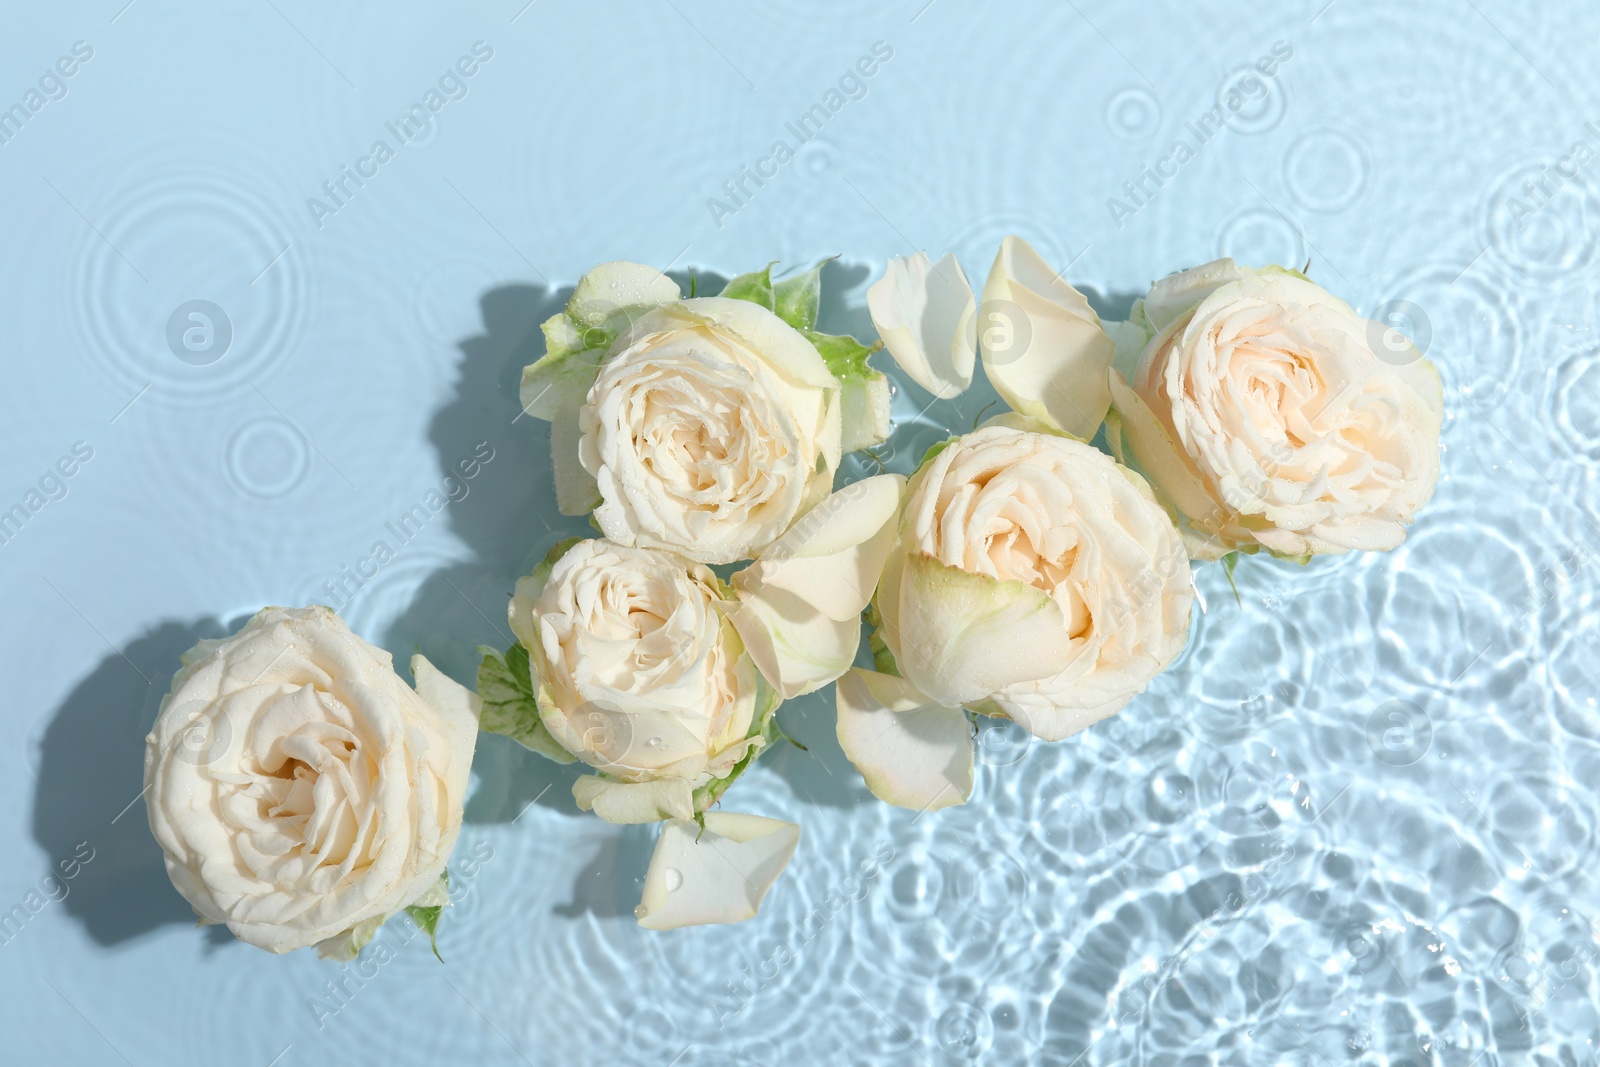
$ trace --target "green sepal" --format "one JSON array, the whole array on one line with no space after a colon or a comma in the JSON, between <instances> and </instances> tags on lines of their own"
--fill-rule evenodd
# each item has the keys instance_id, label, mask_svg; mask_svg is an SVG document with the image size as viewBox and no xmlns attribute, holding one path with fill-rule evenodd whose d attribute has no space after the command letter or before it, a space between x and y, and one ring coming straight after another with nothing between
<instances>
[{"instance_id":1,"label":"green sepal","mask_svg":"<svg viewBox=\"0 0 1600 1067\"><path fill-rule=\"evenodd\" d=\"M774 287L771 278L771 268L774 264L770 263L761 270L737 276L727 283L720 295L725 298L743 300L757 304L772 312L776 310Z\"/></svg>"},{"instance_id":2,"label":"green sepal","mask_svg":"<svg viewBox=\"0 0 1600 1067\"><path fill-rule=\"evenodd\" d=\"M918 464L917 470L919 471L924 468L943 451L959 438L953 435L930 446L925 452Z\"/></svg>"},{"instance_id":3,"label":"green sepal","mask_svg":"<svg viewBox=\"0 0 1600 1067\"><path fill-rule=\"evenodd\" d=\"M317 943L318 957L339 962L348 962L356 959L363 947L371 941L388 917L383 915L370 917L341 933Z\"/></svg>"},{"instance_id":4,"label":"green sepal","mask_svg":"<svg viewBox=\"0 0 1600 1067\"><path fill-rule=\"evenodd\" d=\"M588 539L580 535L563 539L555 543L547 552L539 564L535 566L531 573L541 589L548 583L549 577L558 561L576 544Z\"/></svg>"},{"instance_id":5,"label":"green sepal","mask_svg":"<svg viewBox=\"0 0 1600 1067\"><path fill-rule=\"evenodd\" d=\"M442 957L438 951L436 937L437 927L444 908L448 905L448 869L441 873L441 879L415 903L406 907L404 912L430 937L430 946L436 958L443 964Z\"/></svg>"},{"instance_id":6,"label":"green sepal","mask_svg":"<svg viewBox=\"0 0 1600 1067\"><path fill-rule=\"evenodd\" d=\"M745 738L760 736L764 742L759 746L753 746L742 759L735 763L726 776L712 779L694 790L693 796L696 821L704 828L702 816L705 811L718 802L724 792L766 751L778 740L790 740L778 726L775 713L781 702L777 692L764 679L758 677L757 704L751 727Z\"/></svg>"},{"instance_id":7,"label":"green sepal","mask_svg":"<svg viewBox=\"0 0 1600 1067\"><path fill-rule=\"evenodd\" d=\"M981 715L993 718L1009 720L1011 717L992 697L970 703L964 706L976 733L977 724L976 716Z\"/></svg>"},{"instance_id":8,"label":"green sepal","mask_svg":"<svg viewBox=\"0 0 1600 1067\"><path fill-rule=\"evenodd\" d=\"M868 645L873 658L874 667L877 672L897 677L901 676L894 656L881 634L883 622L875 603L869 604L864 613L866 622L869 628Z\"/></svg>"},{"instance_id":9,"label":"green sepal","mask_svg":"<svg viewBox=\"0 0 1600 1067\"><path fill-rule=\"evenodd\" d=\"M803 334L817 350L829 371L840 384L841 448L845 453L873 448L887 439L891 430L889 385L887 377L869 365L866 359L883 345L881 340L868 347L849 335L830 335L806 329Z\"/></svg>"},{"instance_id":10,"label":"green sepal","mask_svg":"<svg viewBox=\"0 0 1600 1067\"><path fill-rule=\"evenodd\" d=\"M809 270L785 279L774 286L775 313L790 326L804 333L814 331L819 311L821 286L820 273L824 265L837 256L821 261Z\"/></svg>"},{"instance_id":11,"label":"green sepal","mask_svg":"<svg viewBox=\"0 0 1600 1067\"><path fill-rule=\"evenodd\" d=\"M833 376L843 382L860 379L882 377L881 373L872 368L867 362L867 357L884 346L882 340L876 341L869 347L852 336L823 334L812 330L801 331L818 351Z\"/></svg>"},{"instance_id":12,"label":"green sepal","mask_svg":"<svg viewBox=\"0 0 1600 1067\"><path fill-rule=\"evenodd\" d=\"M1219 558L1222 568L1236 599L1236 604L1242 604L1235 580L1234 573L1239 561L1240 555L1239 551L1232 551Z\"/></svg>"},{"instance_id":13,"label":"green sepal","mask_svg":"<svg viewBox=\"0 0 1600 1067\"><path fill-rule=\"evenodd\" d=\"M540 718L531 673L531 661L528 651L517 641L504 654L486 646L478 646L482 659L478 670L477 689L481 701L480 730L510 737L525 747L559 763L572 763L576 758L564 749L547 730Z\"/></svg>"}]
</instances>

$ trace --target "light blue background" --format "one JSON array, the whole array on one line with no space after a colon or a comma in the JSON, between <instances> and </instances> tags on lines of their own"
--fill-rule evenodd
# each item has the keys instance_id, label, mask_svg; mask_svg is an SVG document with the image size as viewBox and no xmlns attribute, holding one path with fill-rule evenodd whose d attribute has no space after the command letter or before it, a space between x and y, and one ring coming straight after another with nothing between
<instances>
[{"instance_id":1,"label":"light blue background","mask_svg":"<svg viewBox=\"0 0 1600 1067\"><path fill-rule=\"evenodd\" d=\"M628 1063L1594 1063L1599 1032L1595 870L1600 764L1595 606L1600 415L1600 162L1573 156L1578 141L1600 152L1600 10L1592 4L1315 0L1278 5L900 3L499 2L457 6L101 0L0 11L0 108L24 97L77 41L94 54L0 149L5 254L0 259L0 510L20 502L78 441L94 453L0 550L2 912L85 842L95 858L0 947L0 1059L17 1064ZM861 332L864 287L892 254L955 251L976 282L1009 232L1020 233L1112 312L1159 275L1223 254L1296 265L1368 313L1397 299L1446 380L1445 477L1407 545L1387 556L1240 565L1240 604L1210 567L1189 656L1113 720L1053 747L986 723L974 803L922 819L873 802L835 746L826 696L787 707L785 726L812 749L780 751L739 784L730 805L803 823L801 848L758 919L742 927L645 934L631 920L651 837L577 814L569 776L499 738L483 738L460 854L479 858L441 932L442 966L416 941L345 999L323 989L348 972L305 953L276 959L194 926L166 880L139 801L142 739L181 650L265 605L314 601L482 441L495 458L342 609L356 630L404 658L417 646L469 683L477 642L501 645L510 583L575 523L554 514L543 425L516 418L516 375L540 351L537 328L586 267L614 258L721 274L836 255L826 319ZM723 219L707 206L880 40L894 55L765 186ZM1107 201L1138 179L1278 41L1293 55L1132 217L1115 219ZM168 347L168 318L192 299L222 307L233 335L221 359L197 367ZM493 54L410 144L385 130L480 40ZM901 388L901 453L972 418ZM320 221L306 203L382 138L396 156Z\"/></svg>"}]
</instances>

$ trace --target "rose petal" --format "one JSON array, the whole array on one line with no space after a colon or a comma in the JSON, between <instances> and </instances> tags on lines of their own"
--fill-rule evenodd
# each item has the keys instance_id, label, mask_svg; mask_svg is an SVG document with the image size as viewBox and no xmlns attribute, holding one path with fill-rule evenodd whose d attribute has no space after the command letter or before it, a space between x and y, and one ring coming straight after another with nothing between
<instances>
[{"instance_id":1,"label":"rose petal","mask_svg":"<svg viewBox=\"0 0 1600 1067\"><path fill-rule=\"evenodd\" d=\"M892 473L863 480L834 493L797 522L754 563L734 576L733 585L740 607L729 614L762 674L785 699L811 692L842 674L853 660L859 640L859 616L870 601L894 537L906 479Z\"/></svg>"},{"instance_id":2,"label":"rose petal","mask_svg":"<svg viewBox=\"0 0 1600 1067\"><path fill-rule=\"evenodd\" d=\"M1119 460L1128 462L1121 453L1124 446L1131 452L1133 462L1146 477L1156 491L1185 515L1197 519L1204 519L1216 512L1218 506L1197 473L1179 451L1167 431L1147 405L1127 384L1115 370L1107 373L1114 408L1120 419L1120 434L1107 436Z\"/></svg>"},{"instance_id":3,"label":"rose petal","mask_svg":"<svg viewBox=\"0 0 1600 1067\"><path fill-rule=\"evenodd\" d=\"M584 274L575 288L566 309L568 316L580 325L601 326L619 310L637 307L653 307L678 300L682 294L676 282L651 266L625 261L615 261L596 266Z\"/></svg>"},{"instance_id":4,"label":"rose petal","mask_svg":"<svg viewBox=\"0 0 1600 1067\"><path fill-rule=\"evenodd\" d=\"M973 747L970 724L961 709L944 706L921 693L906 680L889 675L853 668L837 681L837 739L876 797L897 806L929 811L965 803L973 788Z\"/></svg>"},{"instance_id":5,"label":"rose petal","mask_svg":"<svg viewBox=\"0 0 1600 1067\"><path fill-rule=\"evenodd\" d=\"M898 667L903 675L938 703L953 707L984 698L1013 683L1049 677L1063 670L1071 657L1071 642L1060 604L1042 590L1015 580L1003 581L951 567L920 551L909 555L900 578L898 617L907 624L897 638Z\"/></svg>"},{"instance_id":6,"label":"rose petal","mask_svg":"<svg viewBox=\"0 0 1600 1067\"><path fill-rule=\"evenodd\" d=\"M1145 314L1152 329L1158 334L1185 312L1193 308L1221 286L1238 280L1244 275L1231 258L1223 258L1164 277L1155 282L1144 300Z\"/></svg>"},{"instance_id":7,"label":"rose petal","mask_svg":"<svg viewBox=\"0 0 1600 1067\"><path fill-rule=\"evenodd\" d=\"M884 276L869 288L867 295L869 313L890 354L903 371L919 385L941 399L951 399L963 393L971 384L975 359L974 317L976 308L973 291L954 256L949 253L935 264L920 250L912 256L889 259Z\"/></svg>"},{"instance_id":8,"label":"rose petal","mask_svg":"<svg viewBox=\"0 0 1600 1067\"><path fill-rule=\"evenodd\" d=\"M1104 377L1114 358L1115 345L1083 295L1054 272L1027 242L1017 237L1004 238L983 291L979 330L985 372L996 389L1015 411L1051 424L1064 433L1085 440L1094 437L1110 403ZM1023 321L1010 323L1009 344L995 343L997 326L988 320L999 315L1002 302L1012 304Z\"/></svg>"},{"instance_id":9,"label":"rose petal","mask_svg":"<svg viewBox=\"0 0 1600 1067\"><path fill-rule=\"evenodd\" d=\"M673 929L685 926L741 922L755 916L766 893L791 860L800 836L800 827L792 823L752 815L712 811L704 814L704 831L693 821L677 820L664 824L647 873L641 902L636 911L640 927L657 930Z\"/></svg>"},{"instance_id":10,"label":"rose petal","mask_svg":"<svg viewBox=\"0 0 1600 1067\"><path fill-rule=\"evenodd\" d=\"M676 314L712 321L741 339L748 346L768 359L775 368L796 382L818 389L837 390L838 383L815 348L803 335L766 309L749 301L716 297L686 299L673 307Z\"/></svg>"},{"instance_id":11,"label":"rose petal","mask_svg":"<svg viewBox=\"0 0 1600 1067\"><path fill-rule=\"evenodd\" d=\"M593 776L583 776L573 782L573 796L579 808L593 813L606 821L617 824L634 824L652 822L670 818L692 819L694 812L691 784L685 779L664 779L640 783L621 782Z\"/></svg>"}]
</instances>

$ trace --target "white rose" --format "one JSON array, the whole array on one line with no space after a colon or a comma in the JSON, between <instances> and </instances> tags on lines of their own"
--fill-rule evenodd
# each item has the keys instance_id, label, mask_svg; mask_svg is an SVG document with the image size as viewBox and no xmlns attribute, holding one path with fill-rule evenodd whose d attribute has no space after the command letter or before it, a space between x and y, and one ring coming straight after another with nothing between
<instances>
[{"instance_id":1,"label":"white rose","mask_svg":"<svg viewBox=\"0 0 1600 1067\"><path fill-rule=\"evenodd\" d=\"M146 744L145 776L150 825L166 856L168 876L205 922L225 922L238 938L277 953L321 942L326 954L349 954L387 916L429 895L439 881L459 832L477 730L476 699L419 655L414 658L415 692L394 673L390 655L355 636L332 610L320 606L302 609L264 608L234 637L201 643L187 653Z\"/></svg>"},{"instance_id":2,"label":"white rose","mask_svg":"<svg viewBox=\"0 0 1600 1067\"><path fill-rule=\"evenodd\" d=\"M528 673L519 679L511 661L488 649L478 677L485 704L485 726L556 759L577 757L601 773L574 782L577 805L615 823L664 822L638 914L641 925L655 929L748 919L793 853L800 829L791 823L710 810L737 776L779 736L773 714L783 696L812 691L846 672L859 644L860 615L875 588L899 513L903 478L886 475L858 482L828 497L774 544L771 555L722 583L708 567L667 552L593 539L560 544L534 573L518 581L508 618Z\"/></svg>"},{"instance_id":3,"label":"white rose","mask_svg":"<svg viewBox=\"0 0 1600 1067\"><path fill-rule=\"evenodd\" d=\"M1226 258L1160 281L1135 311L1133 327L1117 327L1124 344L1111 379L1114 409L1107 431L1114 450L1134 461L1185 523L1185 540L1194 558L1215 558L1231 550L1264 548L1286 557L1394 548L1405 539L1405 527L1431 496L1438 476L1442 389L1437 370L1396 331L1369 321L1298 273L1280 268L1242 269Z\"/></svg>"},{"instance_id":4,"label":"white rose","mask_svg":"<svg viewBox=\"0 0 1600 1067\"><path fill-rule=\"evenodd\" d=\"M547 571L520 579L509 609L511 628L530 655L539 718L557 745L606 775L580 778L573 790L579 806L613 822L645 822L671 817L689 819L715 799L721 783L749 753L767 743L762 731L776 702L724 612L729 597L710 569L664 552L591 539L575 542Z\"/></svg>"},{"instance_id":5,"label":"white rose","mask_svg":"<svg viewBox=\"0 0 1600 1067\"><path fill-rule=\"evenodd\" d=\"M853 339L815 333L820 268L776 285L765 271L732 280L722 296L682 299L674 282L649 267L619 262L598 267L581 281L566 311L545 324L548 354L523 372L522 395L526 411L551 421L558 504L569 515L591 510L604 535L619 544L668 550L702 563L726 563L757 556L830 492L842 451L872 445L888 433L887 380L864 364L868 350Z\"/></svg>"},{"instance_id":6,"label":"white rose","mask_svg":"<svg viewBox=\"0 0 1600 1067\"><path fill-rule=\"evenodd\" d=\"M838 683L839 740L875 792L894 803L927 808L962 802L971 787L971 742L958 708L1010 718L1041 739L1059 740L1113 713L1144 688L1185 646L1193 593L1188 562L1176 529L1143 480L1102 453L1074 439L993 424L949 443L912 478L897 541L890 552L874 602L880 623L877 634L900 677L853 669Z\"/></svg>"}]
</instances>

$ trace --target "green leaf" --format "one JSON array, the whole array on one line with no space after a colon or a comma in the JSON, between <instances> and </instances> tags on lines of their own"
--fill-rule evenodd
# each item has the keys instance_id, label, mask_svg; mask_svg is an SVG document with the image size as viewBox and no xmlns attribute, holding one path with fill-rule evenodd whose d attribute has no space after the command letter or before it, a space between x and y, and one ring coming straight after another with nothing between
<instances>
[{"instance_id":1,"label":"green leaf","mask_svg":"<svg viewBox=\"0 0 1600 1067\"><path fill-rule=\"evenodd\" d=\"M782 320L802 333L814 330L818 315L821 288L820 271L835 256L820 262L810 270L790 277L776 284L774 288L775 311Z\"/></svg>"},{"instance_id":2,"label":"green leaf","mask_svg":"<svg viewBox=\"0 0 1600 1067\"><path fill-rule=\"evenodd\" d=\"M1240 554L1237 550L1223 555L1220 559L1224 573L1234 594L1237 604L1242 604L1238 590L1235 582L1234 573L1239 561Z\"/></svg>"},{"instance_id":3,"label":"green leaf","mask_svg":"<svg viewBox=\"0 0 1600 1067\"><path fill-rule=\"evenodd\" d=\"M478 671L477 688L481 700L480 729L510 737L524 746L559 763L571 763L576 758L562 748L545 727L539 715L531 673L530 655L518 641L503 654L485 646L478 647L482 658Z\"/></svg>"},{"instance_id":4,"label":"green leaf","mask_svg":"<svg viewBox=\"0 0 1600 1067\"><path fill-rule=\"evenodd\" d=\"M720 295L725 298L745 300L762 306L773 312L776 308L774 289L770 274L772 263L758 272L752 272L735 277L728 282Z\"/></svg>"}]
</instances>

